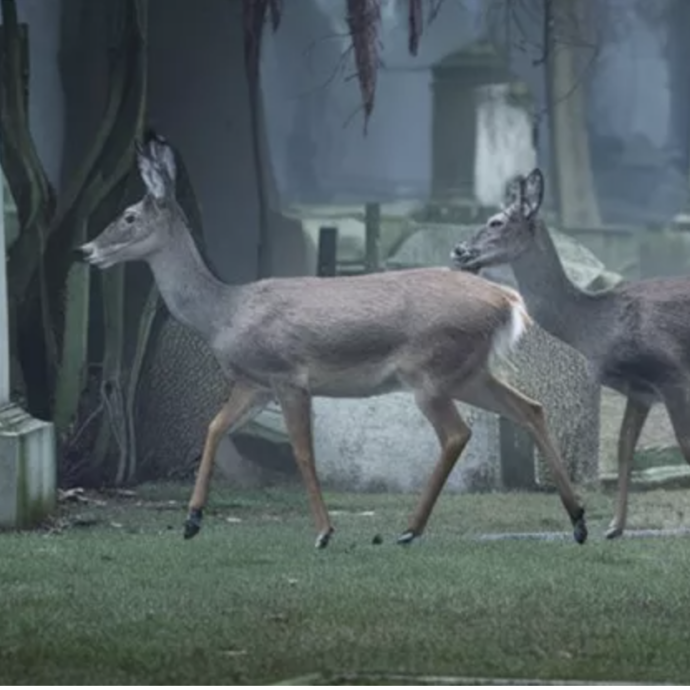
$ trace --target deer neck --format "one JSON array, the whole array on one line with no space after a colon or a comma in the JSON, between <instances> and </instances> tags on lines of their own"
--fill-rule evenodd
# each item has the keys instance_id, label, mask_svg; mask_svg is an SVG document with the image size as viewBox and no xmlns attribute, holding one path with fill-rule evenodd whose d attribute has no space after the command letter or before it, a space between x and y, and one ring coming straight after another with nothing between
<instances>
[{"instance_id":1,"label":"deer neck","mask_svg":"<svg viewBox=\"0 0 690 690\"><path fill-rule=\"evenodd\" d=\"M541 327L553 336L575 348L591 361L597 361L605 351L607 336L615 320L615 305L613 296L606 292L589 294L573 284L567 275L556 250L555 245L545 225L537 219L534 225L535 238L528 250L512 263L513 271L521 293L531 315Z\"/></svg>"},{"instance_id":2,"label":"deer neck","mask_svg":"<svg viewBox=\"0 0 690 690\"><path fill-rule=\"evenodd\" d=\"M172 316L184 325L195 331L208 342L212 341L219 329L231 319L236 299L236 288L220 281L211 272L203 260L193 239L182 223L176 223L172 237L158 252L147 259L161 296Z\"/></svg>"}]
</instances>

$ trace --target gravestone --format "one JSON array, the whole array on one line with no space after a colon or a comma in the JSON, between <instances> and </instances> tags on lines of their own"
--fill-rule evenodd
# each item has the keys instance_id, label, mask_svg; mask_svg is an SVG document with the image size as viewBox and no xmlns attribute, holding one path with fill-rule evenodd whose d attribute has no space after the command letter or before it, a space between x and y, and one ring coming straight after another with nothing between
<instances>
[{"instance_id":1,"label":"gravestone","mask_svg":"<svg viewBox=\"0 0 690 690\"><path fill-rule=\"evenodd\" d=\"M323 483L330 488L357 491L418 492L426 482L439 456L439 445L432 427L418 409L412 396L405 392L364 399L338 399L318 398L314 400L314 445L318 472ZM460 404L461 412L473 431L473 435L462 457L449 477L445 490L452 492L491 490L502 486L499 462L497 416Z\"/></svg>"},{"instance_id":2,"label":"gravestone","mask_svg":"<svg viewBox=\"0 0 690 690\"><path fill-rule=\"evenodd\" d=\"M35 527L48 517L56 506L57 471L54 429L52 423L33 418L10 398L10 364L7 289L6 274L5 205L4 201L5 183L0 174L0 245L2 252L0 259L0 528L24 528Z\"/></svg>"}]
</instances>

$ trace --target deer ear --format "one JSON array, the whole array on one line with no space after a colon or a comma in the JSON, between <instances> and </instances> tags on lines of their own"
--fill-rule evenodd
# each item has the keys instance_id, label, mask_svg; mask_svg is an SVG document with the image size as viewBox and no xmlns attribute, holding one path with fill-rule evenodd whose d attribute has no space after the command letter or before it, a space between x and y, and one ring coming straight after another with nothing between
<instances>
[{"instance_id":1,"label":"deer ear","mask_svg":"<svg viewBox=\"0 0 690 690\"><path fill-rule=\"evenodd\" d=\"M166 185L165 180L159 168L141 144L137 141L137 162L141 178L147 190L156 200L160 200L164 198L166 194Z\"/></svg>"},{"instance_id":2,"label":"deer ear","mask_svg":"<svg viewBox=\"0 0 690 690\"><path fill-rule=\"evenodd\" d=\"M165 139L161 136L151 132L149 135L150 139L149 144L149 148L152 160L156 163L157 167L167 175L174 190L174 186L176 178L176 169L175 156L173 150Z\"/></svg>"},{"instance_id":3,"label":"deer ear","mask_svg":"<svg viewBox=\"0 0 690 690\"><path fill-rule=\"evenodd\" d=\"M147 189L154 199L161 200L167 195L174 196L175 188L176 168L174 152L165 139L156 133L153 129L149 128L145 133L142 141L137 141L136 147L138 164L142 179Z\"/></svg>"},{"instance_id":4,"label":"deer ear","mask_svg":"<svg viewBox=\"0 0 690 690\"><path fill-rule=\"evenodd\" d=\"M516 204L520 204L522 196L522 187L523 179L521 175L516 175L506 183L503 204L506 209Z\"/></svg>"},{"instance_id":5,"label":"deer ear","mask_svg":"<svg viewBox=\"0 0 690 690\"><path fill-rule=\"evenodd\" d=\"M543 201L544 189L544 179L543 174L539 168L534 168L524 180L524 192L522 198L522 205L523 213L526 218L531 218L535 216L539 210Z\"/></svg>"}]
</instances>

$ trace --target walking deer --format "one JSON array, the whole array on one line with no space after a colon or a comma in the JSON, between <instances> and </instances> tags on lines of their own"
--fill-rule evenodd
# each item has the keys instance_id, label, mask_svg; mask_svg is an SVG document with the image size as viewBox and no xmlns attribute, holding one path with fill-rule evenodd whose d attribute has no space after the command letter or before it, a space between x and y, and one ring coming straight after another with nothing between
<instances>
[{"instance_id":1,"label":"walking deer","mask_svg":"<svg viewBox=\"0 0 690 690\"><path fill-rule=\"evenodd\" d=\"M173 151L163 138L150 131L137 148L138 169L147 191L142 200L128 208L97 237L79 248L80 257L102 270L125 261L142 260L149 264L163 299L173 316L202 336L215 354L229 383L229 399L210 423L184 529L185 539L195 536L201 528L216 449L222 436L237 429L274 398L280 403L294 456L304 482L317 532L316 548L326 547L333 531L316 472L311 425L311 397L368 397L401 390L409 391L436 432L441 448L440 455L405 532L397 540L404 545L421 535L448 476L471 436L453 401L460 400L500 413L527 427L549 463L579 544L587 538L583 507L575 495L548 430L541 406L495 378L489 369L491 355L502 356L516 344L530 320L519 294L481 278L443 268L418 269L353 277L265 279L242 285L228 285L216 279L205 265L190 234L188 223L175 198L175 160Z\"/></svg>"},{"instance_id":2,"label":"walking deer","mask_svg":"<svg viewBox=\"0 0 690 690\"><path fill-rule=\"evenodd\" d=\"M579 289L567 277L545 224L537 215L543 198L544 179L540 169L535 169L526 177L519 177L508 191L503 210L494 216L468 241L457 245L450 256L458 268L475 273L487 267L510 263L531 315L546 331L578 350L588 359L599 382L627 397L618 446L619 489L615 513L606 534L609 539L623 535L626 524L632 455L651 406L659 400L665 404L683 455L690 463L690 277L664 278L621 283L609 290L591 293Z\"/></svg>"}]
</instances>

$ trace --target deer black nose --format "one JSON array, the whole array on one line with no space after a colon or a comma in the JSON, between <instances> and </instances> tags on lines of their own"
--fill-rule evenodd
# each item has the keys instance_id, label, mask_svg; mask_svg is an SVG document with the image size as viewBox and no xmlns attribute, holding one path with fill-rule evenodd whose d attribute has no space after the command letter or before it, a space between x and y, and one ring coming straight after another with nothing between
<instances>
[{"instance_id":1,"label":"deer black nose","mask_svg":"<svg viewBox=\"0 0 690 690\"><path fill-rule=\"evenodd\" d=\"M455 260L459 260L471 257L471 252L466 243L458 243L454 248L451 253L451 258Z\"/></svg>"},{"instance_id":2,"label":"deer black nose","mask_svg":"<svg viewBox=\"0 0 690 690\"><path fill-rule=\"evenodd\" d=\"M476 248L470 247L465 241L455 246L451 253L451 262L457 269L472 273L478 273L481 269L480 265L476 264L476 260L479 256L479 252Z\"/></svg>"},{"instance_id":3,"label":"deer black nose","mask_svg":"<svg viewBox=\"0 0 690 690\"><path fill-rule=\"evenodd\" d=\"M93 243L87 243L76 247L72 248L72 253L73 261L84 262L88 262L92 255L94 250Z\"/></svg>"}]
</instances>

